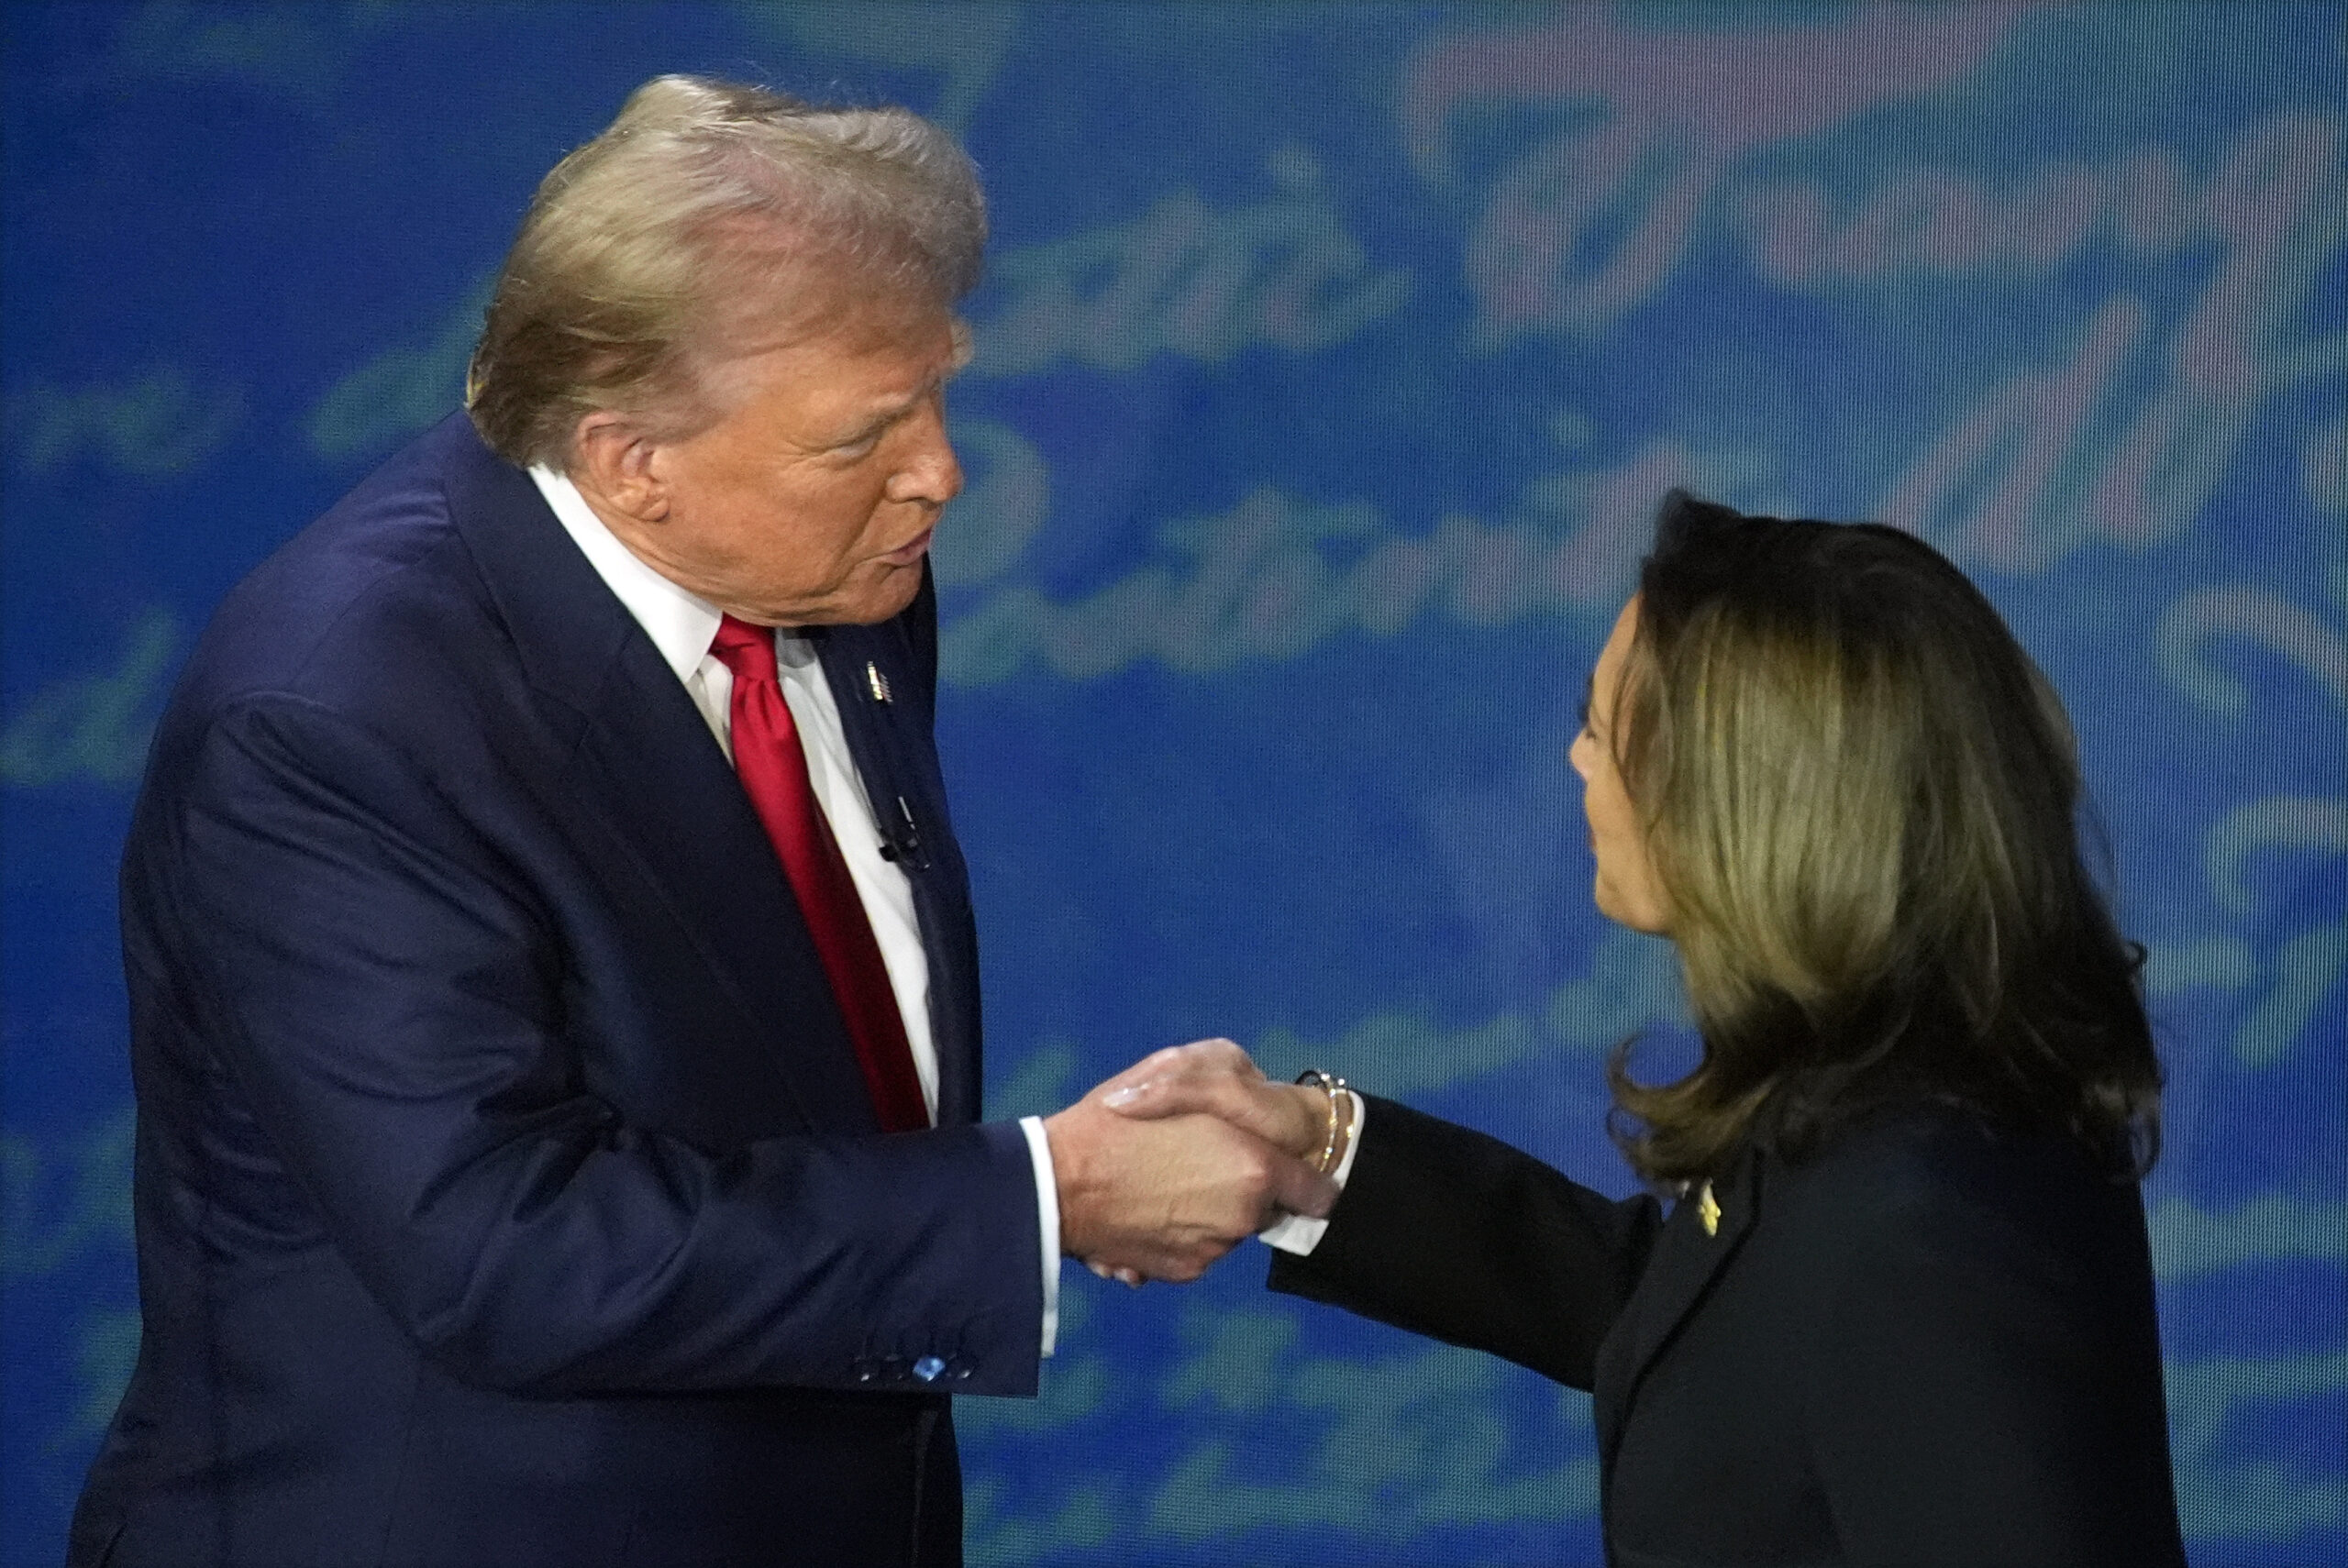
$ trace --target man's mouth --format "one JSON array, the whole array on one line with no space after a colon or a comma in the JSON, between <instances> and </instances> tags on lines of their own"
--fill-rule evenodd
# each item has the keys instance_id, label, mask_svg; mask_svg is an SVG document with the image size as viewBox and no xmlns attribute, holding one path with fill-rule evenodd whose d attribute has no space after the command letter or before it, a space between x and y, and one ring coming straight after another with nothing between
<instances>
[{"instance_id":1,"label":"man's mouth","mask_svg":"<svg viewBox=\"0 0 2348 1568\"><path fill-rule=\"evenodd\" d=\"M890 564L903 566L916 563L928 549L934 537L935 528L924 532L909 543L877 558Z\"/></svg>"}]
</instances>

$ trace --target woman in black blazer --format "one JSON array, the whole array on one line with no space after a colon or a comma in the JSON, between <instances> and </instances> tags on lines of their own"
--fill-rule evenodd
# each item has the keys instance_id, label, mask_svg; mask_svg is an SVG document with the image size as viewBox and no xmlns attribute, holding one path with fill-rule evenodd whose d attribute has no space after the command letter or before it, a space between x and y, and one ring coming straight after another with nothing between
<instances>
[{"instance_id":1,"label":"woman in black blazer","mask_svg":"<svg viewBox=\"0 0 2348 1568\"><path fill-rule=\"evenodd\" d=\"M1674 491L1658 515L1655 547L1596 668L1572 762L1584 779L1602 913L1675 941L1704 1050L1697 1068L1673 1084L1640 1084L1613 1058L1614 1135L1656 1196L1611 1202L1504 1143L1328 1080L1272 1086L1227 1042L1161 1052L1103 1090L1128 1115L1214 1111L1342 1171L1345 1193L1318 1240L1279 1241L1271 1286L1513 1361L1594 1395L1607 1551L1620 1568L1716 1564L2181 1565L2148 1249L2137 1182L2156 1152L2159 1072L2135 984L2136 953L2120 938L2077 852L2077 767L2061 704L1984 598L1937 552L1895 529L1744 516Z\"/></svg>"}]
</instances>

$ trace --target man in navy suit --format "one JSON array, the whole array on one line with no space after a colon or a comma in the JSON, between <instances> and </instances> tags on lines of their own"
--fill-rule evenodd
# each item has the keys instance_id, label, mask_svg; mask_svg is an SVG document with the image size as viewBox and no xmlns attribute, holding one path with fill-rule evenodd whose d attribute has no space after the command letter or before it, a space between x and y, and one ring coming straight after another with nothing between
<instances>
[{"instance_id":1,"label":"man in navy suit","mask_svg":"<svg viewBox=\"0 0 2348 1568\"><path fill-rule=\"evenodd\" d=\"M663 77L547 179L506 263L460 414L424 436L260 569L221 606L160 726L124 863L123 911L139 1118L135 1190L145 1336L137 1370L80 1503L70 1553L74 1564L527 1564L958 1562L959 1503L950 1394L1031 1395L1053 1338L1060 1254L1130 1277L1191 1277L1281 1209L1324 1212L1333 1191L1303 1165L1211 1118L1135 1122L1088 1099L1049 1119L982 1125L974 922L931 737L936 636L925 549L961 479L943 428L942 387L961 355L951 307L974 280L985 222L973 171L950 139L903 111L821 111L756 89Z\"/></svg>"}]
</instances>

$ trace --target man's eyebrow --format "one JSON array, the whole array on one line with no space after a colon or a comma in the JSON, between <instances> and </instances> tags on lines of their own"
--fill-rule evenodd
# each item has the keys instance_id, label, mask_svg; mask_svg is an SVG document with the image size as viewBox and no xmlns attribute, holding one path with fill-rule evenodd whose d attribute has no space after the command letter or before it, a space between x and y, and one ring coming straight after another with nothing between
<instances>
[{"instance_id":1,"label":"man's eyebrow","mask_svg":"<svg viewBox=\"0 0 2348 1568\"><path fill-rule=\"evenodd\" d=\"M885 429L908 414L921 404L924 394L918 392L908 397L868 409L862 421L857 427L859 436Z\"/></svg>"},{"instance_id":2,"label":"man's eyebrow","mask_svg":"<svg viewBox=\"0 0 2348 1568\"><path fill-rule=\"evenodd\" d=\"M941 389L950 375L950 370L926 378L920 385L903 396L869 409L847 440L851 443L879 433L912 414Z\"/></svg>"},{"instance_id":3,"label":"man's eyebrow","mask_svg":"<svg viewBox=\"0 0 2348 1568\"><path fill-rule=\"evenodd\" d=\"M894 399L880 406L873 414L875 421L887 422L898 418L916 408L941 391L969 361L969 356L961 350L958 338L958 353L949 363L924 378L920 383L900 398Z\"/></svg>"},{"instance_id":4,"label":"man's eyebrow","mask_svg":"<svg viewBox=\"0 0 2348 1568\"><path fill-rule=\"evenodd\" d=\"M1582 726L1585 730L1589 727L1591 712L1591 703L1594 693L1594 668L1586 679L1578 708Z\"/></svg>"}]
</instances>

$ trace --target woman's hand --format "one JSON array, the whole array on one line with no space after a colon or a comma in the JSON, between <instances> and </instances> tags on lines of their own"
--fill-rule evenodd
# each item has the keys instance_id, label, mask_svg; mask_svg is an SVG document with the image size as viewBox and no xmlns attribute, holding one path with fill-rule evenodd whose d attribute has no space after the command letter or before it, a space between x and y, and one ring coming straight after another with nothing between
<instances>
[{"instance_id":1,"label":"woman's hand","mask_svg":"<svg viewBox=\"0 0 2348 1568\"><path fill-rule=\"evenodd\" d=\"M1331 1113L1328 1095L1319 1088L1270 1083L1241 1047L1228 1039L1211 1039L1157 1051L1097 1088L1102 1105L1124 1116L1146 1120L1194 1113L1211 1114L1298 1157L1316 1164L1326 1145Z\"/></svg>"}]
</instances>

